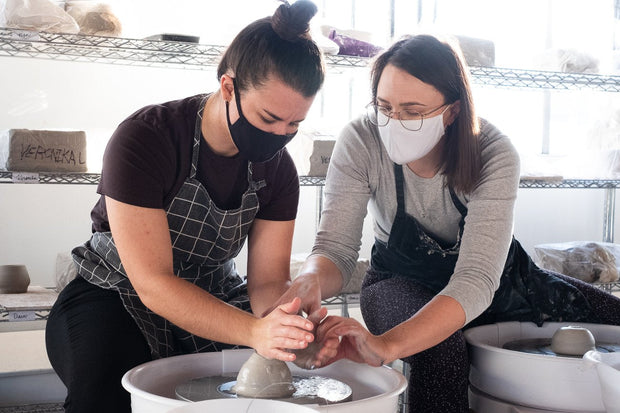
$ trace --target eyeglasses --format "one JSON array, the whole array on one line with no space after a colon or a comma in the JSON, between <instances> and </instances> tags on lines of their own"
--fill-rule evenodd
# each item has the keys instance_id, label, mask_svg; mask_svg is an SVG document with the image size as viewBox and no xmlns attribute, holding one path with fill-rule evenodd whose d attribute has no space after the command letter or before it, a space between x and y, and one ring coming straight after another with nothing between
<instances>
[{"instance_id":1,"label":"eyeglasses","mask_svg":"<svg viewBox=\"0 0 620 413\"><path fill-rule=\"evenodd\" d=\"M366 106L366 114L369 121L374 125L382 127L387 125L393 115L398 115L398 119L404 128L411 131L417 131L421 129L423 124L424 118L430 115L448 104L446 103L424 114L418 112L407 110L403 110L398 112L392 111L385 107L371 103Z\"/></svg>"}]
</instances>

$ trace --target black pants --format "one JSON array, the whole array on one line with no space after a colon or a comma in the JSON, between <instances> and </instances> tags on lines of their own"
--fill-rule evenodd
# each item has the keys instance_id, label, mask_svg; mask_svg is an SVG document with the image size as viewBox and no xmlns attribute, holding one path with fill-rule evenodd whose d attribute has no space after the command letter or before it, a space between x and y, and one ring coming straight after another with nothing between
<instances>
[{"instance_id":1,"label":"black pants","mask_svg":"<svg viewBox=\"0 0 620 413\"><path fill-rule=\"evenodd\" d=\"M97 287L78 277L67 285L60 294L49 315L46 330L46 344L48 356L54 369L67 388L68 392L64 407L66 412L95 413L100 412L131 413L129 393L122 388L121 379L125 372L138 365L151 360L151 355L147 342L134 321L124 307L118 293Z\"/></svg>"}]
</instances>

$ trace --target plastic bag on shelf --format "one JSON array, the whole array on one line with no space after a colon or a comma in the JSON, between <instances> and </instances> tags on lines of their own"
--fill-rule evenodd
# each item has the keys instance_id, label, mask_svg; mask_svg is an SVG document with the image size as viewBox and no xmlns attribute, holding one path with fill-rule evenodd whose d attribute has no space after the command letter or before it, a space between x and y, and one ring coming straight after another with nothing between
<instances>
[{"instance_id":1,"label":"plastic bag on shelf","mask_svg":"<svg viewBox=\"0 0 620 413\"><path fill-rule=\"evenodd\" d=\"M564 243L542 244L534 246L538 265L542 268L567 275L587 282L608 283L618 281L619 277L618 264L620 264L620 245L611 243L582 241Z\"/></svg>"},{"instance_id":2,"label":"plastic bag on shelf","mask_svg":"<svg viewBox=\"0 0 620 413\"><path fill-rule=\"evenodd\" d=\"M5 27L17 29L46 32L75 34L79 32L79 27L75 20L58 5L49 0L6 0L0 4L0 22L3 22Z\"/></svg>"},{"instance_id":3,"label":"plastic bag on shelf","mask_svg":"<svg viewBox=\"0 0 620 413\"><path fill-rule=\"evenodd\" d=\"M80 29L80 34L88 35L107 36L117 37L121 35L122 31L122 26L120 21L111 8L109 4L90 1L67 1L65 9L68 14L75 19Z\"/></svg>"}]
</instances>

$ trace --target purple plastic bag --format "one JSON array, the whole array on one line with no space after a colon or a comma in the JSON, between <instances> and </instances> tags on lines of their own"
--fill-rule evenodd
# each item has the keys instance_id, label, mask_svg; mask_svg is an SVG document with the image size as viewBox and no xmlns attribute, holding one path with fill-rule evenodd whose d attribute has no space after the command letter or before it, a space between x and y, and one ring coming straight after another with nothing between
<instances>
[{"instance_id":1,"label":"purple plastic bag","mask_svg":"<svg viewBox=\"0 0 620 413\"><path fill-rule=\"evenodd\" d=\"M337 33L333 28L330 32L328 37L340 47L338 55L344 55L364 57L370 57L374 56L380 52L382 48L361 40L345 35Z\"/></svg>"}]
</instances>

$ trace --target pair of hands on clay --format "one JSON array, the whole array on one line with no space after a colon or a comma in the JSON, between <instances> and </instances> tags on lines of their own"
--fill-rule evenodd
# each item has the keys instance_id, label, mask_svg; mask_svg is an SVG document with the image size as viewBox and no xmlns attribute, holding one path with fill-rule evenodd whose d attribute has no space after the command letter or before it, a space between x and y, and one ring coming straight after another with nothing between
<instances>
[{"instance_id":1,"label":"pair of hands on clay","mask_svg":"<svg viewBox=\"0 0 620 413\"><path fill-rule=\"evenodd\" d=\"M256 334L252 341L255 349L261 356L271 359L276 359L284 361L294 361L300 368L309 369L326 365L336 355L339 342L338 337L325 336L319 341L316 334L318 327L327 314L327 308L321 307L309 314L307 318L302 316L302 311L301 307L302 301L298 296L291 301L279 305L258 320L255 328Z\"/></svg>"},{"instance_id":2,"label":"pair of hands on clay","mask_svg":"<svg viewBox=\"0 0 620 413\"><path fill-rule=\"evenodd\" d=\"M386 354L386 344L380 336L374 336L360 323L355 319L336 316L327 316L327 308L321 306L321 291L320 284L317 279L309 277L303 282L293 283L290 289L280 298L279 302L293 299L289 303L300 302L298 310L293 307L288 308L300 314L304 312L308 315L306 320L313 324L313 340L309 341L307 346L299 347L288 347L295 355L294 363L301 368L308 369L323 367L343 358L347 358L355 362L364 363L374 366L380 366L385 359L381 354ZM283 309L282 304L276 309ZM287 361L291 359L281 359Z\"/></svg>"}]
</instances>

